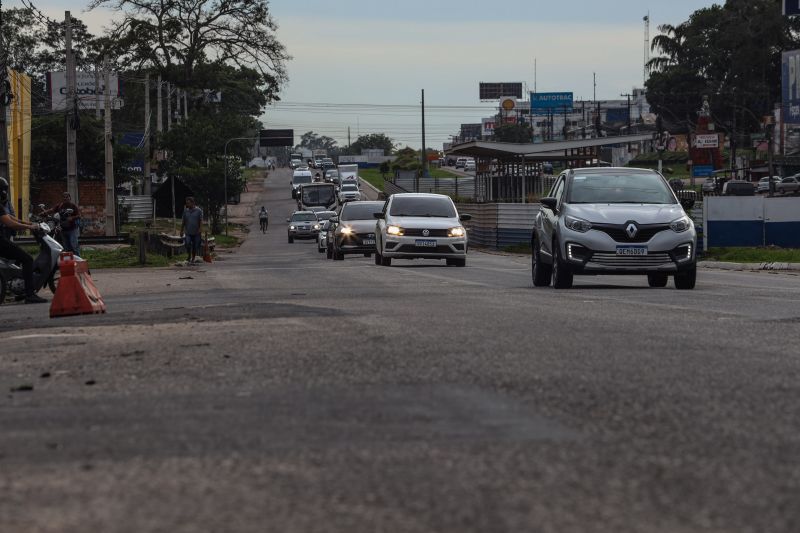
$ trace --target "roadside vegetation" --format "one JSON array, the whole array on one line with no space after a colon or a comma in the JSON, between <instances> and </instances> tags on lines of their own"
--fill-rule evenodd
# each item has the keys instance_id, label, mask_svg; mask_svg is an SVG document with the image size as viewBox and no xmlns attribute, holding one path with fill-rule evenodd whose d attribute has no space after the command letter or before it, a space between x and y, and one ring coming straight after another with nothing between
<instances>
[{"instance_id":1,"label":"roadside vegetation","mask_svg":"<svg viewBox=\"0 0 800 533\"><path fill-rule=\"evenodd\" d=\"M789 249L774 247L733 247L729 248L708 248L702 260L741 263L765 263L777 262L800 263L800 249Z\"/></svg>"}]
</instances>

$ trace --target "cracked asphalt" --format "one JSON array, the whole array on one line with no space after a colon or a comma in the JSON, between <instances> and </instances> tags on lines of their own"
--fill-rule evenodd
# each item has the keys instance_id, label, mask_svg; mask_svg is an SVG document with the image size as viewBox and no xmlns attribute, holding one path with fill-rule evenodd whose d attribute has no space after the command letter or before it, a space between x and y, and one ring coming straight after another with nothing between
<instances>
[{"instance_id":1,"label":"cracked asphalt","mask_svg":"<svg viewBox=\"0 0 800 533\"><path fill-rule=\"evenodd\" d=\"M577 278L574 290L532 289L528 257L471 252L466 269L421 260L380 268L363 256L328 262L311 241L287 245L284 220L292 209L286 170L268 178L262 202L272 213L269 233L252 232L239 251L212 265L186 269L96 271L95 280L108 305L108 314L49 320L46 306L1 306L0 316L0 532L572 532L797 532L800 520L800 276L784 273L701 270L695 292L648 288L645 278Z\"/></svg>"}]
</instances>

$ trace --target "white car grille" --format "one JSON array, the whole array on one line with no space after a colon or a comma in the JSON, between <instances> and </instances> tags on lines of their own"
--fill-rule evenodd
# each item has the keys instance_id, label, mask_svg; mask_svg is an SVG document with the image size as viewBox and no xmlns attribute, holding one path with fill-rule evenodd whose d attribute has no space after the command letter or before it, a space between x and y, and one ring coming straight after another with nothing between
<instances>
[{"instance_id":1,"label":"white car grille","mask_svg":"<svg viewBox=\"0 0 800 533\"><path fill-rule=\"evenodd\" d=\"M648 268L657 267L665 265L673 265L674 263L668 252L657 252L651 253L645 256L620 256L613 252L594 252L589 262L608 267L639 268Z\"/></svg>"}]
</instances>

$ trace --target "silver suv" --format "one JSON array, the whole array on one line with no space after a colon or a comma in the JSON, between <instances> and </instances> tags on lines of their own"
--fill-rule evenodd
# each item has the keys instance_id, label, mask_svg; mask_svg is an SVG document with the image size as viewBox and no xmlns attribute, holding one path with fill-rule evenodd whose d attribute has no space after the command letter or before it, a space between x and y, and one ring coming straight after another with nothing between
<instances>
[{"instance_id":1,"label":"silver suv","mask_svg":"<svg viewBox=\"0 0 800 533\"><path fill-rule=\"evenodd\" d=\"M556 288L571 288L575 274L646 274L650 287L665 287L671 274L677 289L694 289L696 280L696 234L694 224L684 210L692 207L694 200L689 198L680 202L664 178L653 170L624 168L591 168L587 169L572 169L559 176L548 197L542 198L532 235L533 262L532 273L534 287L552 285Z\"/></svg>"}]
</instances>

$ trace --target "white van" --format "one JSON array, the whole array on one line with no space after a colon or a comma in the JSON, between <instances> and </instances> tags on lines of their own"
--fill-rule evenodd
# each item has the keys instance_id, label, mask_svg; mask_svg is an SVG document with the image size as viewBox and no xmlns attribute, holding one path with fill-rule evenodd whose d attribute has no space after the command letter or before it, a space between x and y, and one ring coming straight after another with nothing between
<instances>
[{"instance_id":1,"label":"white van","mask_svg":"<svg viewBox=\"0 0 800 533\"><path fill-rule=\"evenodd\" d=\"M313 182L313 177L311 171L307 170L295 170L291 181L292 189L292 199L297 199L298 192L301 185L305 184L309 184Z\"/></svg>"}]
</instances>

